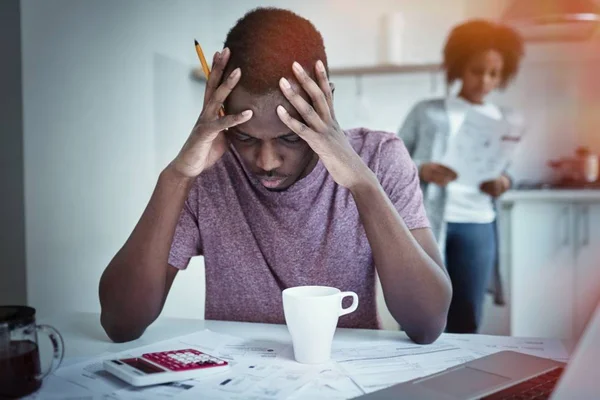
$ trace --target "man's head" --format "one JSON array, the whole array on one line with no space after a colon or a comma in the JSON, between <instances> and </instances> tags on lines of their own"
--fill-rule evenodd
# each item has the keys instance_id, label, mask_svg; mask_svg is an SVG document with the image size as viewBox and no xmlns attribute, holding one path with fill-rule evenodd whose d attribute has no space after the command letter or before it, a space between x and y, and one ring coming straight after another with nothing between
<instances>
[{"instance_id":1,"label":"man's head","mask_svg":"<svg viewBox=\"0 0 600 400\"><path fill-rule=\"evenodd\" d=\"M234 114L249 109L253 110L253 117L247 122L230 129L226 135L242 158L247 168L259 178L267 188L274 190L284 190L309 173L317 162L317 157L310 147L284 124L280 120L276 112L277 105L283 105L290 114L298 120L302 120L297 112L285 98L278 87L281 76L287 78L295 89L310 103L308 96L297 84L292 69L293 62L298 61L314 80L315 63L320 59L327 69L327 60L322 37L311 22L289 11L271 8L259 8L251 11L241 18L228 34L224 46L230 49L231 55L223 77L227 77L238 66L242 73L241 79L225 103L225 109L228 114Z\"/></svg>"},{"instance_id":2,"label":"man's head","mask_svg":"<svg viewBox=\"0 0 600 400\"><path fill-rule=\"evenodd\" d=\"M516 74L523 54L523 42L521 37L511 28L484 20L472 20L459 25L453 29L448 38L444 50L444 62L448 84L452 84L456 79L461 80L462 84L461 95L471 102L481 103L488 94L497 88L505 88Z\"/></svg>"}]
</instances>

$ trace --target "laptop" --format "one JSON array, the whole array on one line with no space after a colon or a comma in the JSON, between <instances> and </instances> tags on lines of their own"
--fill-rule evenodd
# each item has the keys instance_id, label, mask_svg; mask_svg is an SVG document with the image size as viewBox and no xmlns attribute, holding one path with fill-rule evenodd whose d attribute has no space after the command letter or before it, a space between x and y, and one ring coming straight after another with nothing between
<instances>
[{"instance_id":1,"label":"laptop","mask_svg":"<svg viewBox=\"0 0 600 400\"><path fill-rule=\"evenodd\" d=\"M503 351L471 361L432 375L395 385L357 398L363 400L404 399L419 400L426 399L449 400L460 400L483 399L487 400L510 399L534 399L571 400L600 398L600 306L599 304L568 364L510 351Z\"/></svg>"}]
</instances>

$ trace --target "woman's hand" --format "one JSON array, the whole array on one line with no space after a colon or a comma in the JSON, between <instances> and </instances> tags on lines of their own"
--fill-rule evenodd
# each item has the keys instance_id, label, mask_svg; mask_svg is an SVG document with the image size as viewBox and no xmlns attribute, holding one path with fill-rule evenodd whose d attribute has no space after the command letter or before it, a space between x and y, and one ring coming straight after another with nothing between
<instances>
[{"instance_id":1,"label":"woman's hand","mask_svg":"<svg viewBox=\"0 0 600 400\"><path fill-rule=\"evenodd\" d=\"M509 178L503 175L495 179L484 182L480 185L480 190L494 198L496 198L500 196L510 188L511 184Z\"/></svg>"},{"instance_id":2,"label":"woman's hand","mask_svg":"<svg viewBox=\"0 0 600 400\"><path fill-rule=\"evenodd\" d=\"M455 180L458 176L456 172L449 168L443 165L436 163L431 162L429 163L425 163L421 165L419 173L420 179L425 182L432 183L444 187L449 183Z\"/></svg>"}]
</instances>

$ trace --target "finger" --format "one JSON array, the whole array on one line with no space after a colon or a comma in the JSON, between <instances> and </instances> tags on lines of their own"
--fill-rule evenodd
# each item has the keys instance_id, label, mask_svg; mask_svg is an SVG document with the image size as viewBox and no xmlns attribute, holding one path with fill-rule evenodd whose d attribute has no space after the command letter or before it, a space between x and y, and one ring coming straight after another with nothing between
<instances>
[{"instance_id":1,"label":"finger","mask_svg":"<svg viewBox=\"0 0 600 400\"><path fill-rule=\"evenodd\" d=\"M326 124L311 105L294 90L287 79L282 77L279 83L282 91L284 95L301 116L304 121L316 131L324 131L328 128Z\"/></svg>"},{"instance_id":2,"label":"finger","mask_svg":"<svg viewBox=\"0 0 600 400\"><path fill-rule=\"evenodd\" d=\"M239 81L241 76L241 72L240 68L236 68L228 77L217 89L209 99L204 109L203 114L210 118L216 117L218 112L222 107L226 99L235 87Z\"/></svg>"},{"instance_id":3,"label":"finger","mask_svg":"<svg viewBox=\"0 0 600 400\"><path fill-rule=\"evenodd\" d=\"M443 186L447 186L450 183L451 179L446 175L442 175L440 179L441 179Z\"/></svg>"},{"instance_id":4,"label":"finger","mask_svg":"<svg viewBox=\"0 0 600 400\"><path fill-rule=\"evenodd\" d=\"M333 104L333 93L331 85L329 81L325 67L322 61L318 60L316 64L315 68L317 79L318 84L321 90L325 97L326 102L332 117L335 118Z\"/></svg>"},{"instance_id":5,"label":"finger","mask_svg":"<svg viewBox=\"0 0 600 400\"><path fill-rule=\"evenodd\" d=\"M436 175L438 179L445 181L449 180L447 181L453 180L453 176L450 170L449 170L443 166L438 164L435 164L432 171Z\"/></svg>"},{"instance_id":6,"label":"finger","mask_svg":"<svg viewBox=\"0 0 600 400\"><path fill-rule=\"evenodd\" d=\"M446 179L445 175L437 171L433 171L432 177L434 182L439 185L441 186L445 186L446 184Z\"/></svg>"},{"instance_id":7,"label":"finger","mask_svg":"<svg viewBox=\"0 0 600 400\"><path fill-rule=\"evenodd\" d=\"M224 48L215 58L213 63L212 70L207 81L207 87L205 93L204 105L205 105L212 95L217 89L221 81L226 66L229 60L230 56L230 52L228 48Z\"/></svg>"},{"instance_id":8,"label":"finger","mask_svg":"<svg viewBox=\"0 0 600 400\"><path fill-rule=\"evenodd\" d=\"M208 132L220 132L232 127L246 122L252 118L253 114L253 110L246 110L238 114L227 115L222 118L208 122L207 129Z\"/></svg>"},{"instance_id":9,"label":"finger","mask_svg":"<svg viewBox=\"0 0 600 400\"><path fill-rule=\"evenodd\" d=\"M293 62L293 70L295 75L301 86L307 93L311 99L314 106L319 115L323 120L328 122L331 121L331 115L330 108L323 90L313 80L306 72L302 66L297 62Z\"/></svg>"},{"instance_id":10,"label":"finger","mask_svg":"<svg viewBox=\"0 0 600 400\"><path fill-rule=\"evenodd\" d=\"M277 113L281 121L300 137L310 144L311 137L317 134L315 131L305 124L292 117L283 106L279 105L277 108Z\"/></svg>"},{"instance_id":11,"label":"finger","mask_svg":"<svg viewBox=\"0 0 600 400\"><path fill-rule=\"evenodd\" d=\"M501 182L497 182L494 186L494 188L493 193L494 197L498 197L503 191L502 184Z\"/></svg>"},{"instance_id":12,"label":"finger","mask_svg":"<svg viewBox=\"0 0 600 400\"><path fill-rule=\"evenodd\" d=\"M432 172L433 172L437 174L443 174L445 169L444 168L441 164L432 164L431 167Z\"/></svg>"},{"instance_id":13,"label":"finger","mask_svg":"<svg viewBox=\"0 0 600 400\"><path fill-rule=\"evenodd\" d=\"M218 85L218 81L215 85L215 82L213 78L211 81L210 76L207 80L206 86L204 94L204 100L203 104L206 104L208 100L212 94L216 89L216 85ZM215 52L214 56L212 61L211 68L214 69L217 62L220 58L221 57L221 53L219 52Z\"/></svg>"},{"instance_id":14,"label":"finger","mask_svg":"<svg viewBox=\"0 0 600 400\"><path fill-rule=\"evenodd\" d=\"M450 183L456 179L456 176L453 174L448 174L445 170L443 174L446 185Z\"/></svg>"},{"instance_id":15,"label":"finger","mask_svg":"<svg viewBox=\"0 0 600 400\"><path fill-rule=\"evenodd\" d=\"M439 164L438 165L440 169L444 174L449 176L452 177L456 177L457 175L457 173L455 171L445 165Z\"/></svg>"}]
</instances>

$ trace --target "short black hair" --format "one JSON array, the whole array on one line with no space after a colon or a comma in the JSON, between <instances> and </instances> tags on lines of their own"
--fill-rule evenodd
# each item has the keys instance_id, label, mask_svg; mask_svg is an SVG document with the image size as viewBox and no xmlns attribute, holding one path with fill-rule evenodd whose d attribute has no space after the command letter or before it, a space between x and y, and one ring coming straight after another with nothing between
<instances>
[{"instance_id":1,"label":"short black hair","mask_svg":"<svg viewBox=\"0 0 600 400\"><path fill-rule=\"evenodd\" d=\"M463 23L453 28L448 37L443 51L444 65L447 83L451 84L462 76L465 66L473 56L488 50L496 50L502 55L504 63L501 79L500 87L505 88L518 72L520 61L524 54L524 45L522 37L513 29L505 25L481 19L475 19Z\"/></svg>"},{"instance_id":2,"label":"short black hair","mask_svg":"<svg viewBox=\"0 0 600 400\"><path fill-rule=\"evenodd\" d=\"M239 66L243 72L238 84L250 93L262 95L278 90L278 83L281 76L293 80L292 65L294 61L299 62L312 77L316 61L321 60L328 71L328 66L323 39L320 33L310 21L288 10L267 7L254 9L245 14L228 33L224 45L230 49L231 55L224 76Z\"/></svg>"}]
</instances>

